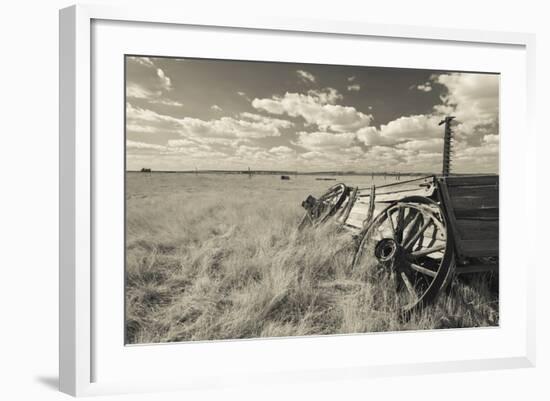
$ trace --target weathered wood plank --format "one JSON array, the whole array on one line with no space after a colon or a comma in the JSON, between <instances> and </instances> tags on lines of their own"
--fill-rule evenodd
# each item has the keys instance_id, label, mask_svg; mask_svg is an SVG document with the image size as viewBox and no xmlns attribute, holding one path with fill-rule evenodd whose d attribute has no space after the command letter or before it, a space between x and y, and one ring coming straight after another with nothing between
<instances>
[{"instance_id":1,"label":"weathered wood plank","mask_svg":"<svg viewBox=\"0 0 550 401\"><path fill-rule=\"evenodd\" d=\"M424 189L416 189L418 190L397 193L383 194L381 195L377 193L375 199L376 202L391 202L398 201L411 196L417 196L428 197L432 195L432 191L427 191Z\"/></svg>"},{"instance_id":2,"label":"weathered wood plank","mask_svg":"<svg viewBox=\"0 0 550 401\"><path fill-rule=\"evenodd\" d=\"M451 198L458 197L482 197L489 196L498 198L498 186L492 185L481 185L477 186L456 186L448 188Z\"/></svg>"},{"instance_id":3,"label":"weathered wood plank","mask_svg":"<svg viewBox=\"0 0 550 401\"><path fill-rule=\"evenodd\" d=\"M498 240L482 240L476 239L474 240L461 240L460 242L461 244L462 254L461 256L481 257L488 256L498 256L498 252L499 248Z\"/></svg>"},{"instance_id":4,"label":"weathered wood plank","mask_svg":"<svg viewBox=\"0 0 550 401\"><path fill-rule=\"evenodd\" d=\"M498 185L499 181L499 175L481 175L479 176L456 176L442 177L441 180L444 180L447 184L448 187L460 186L475 185Z\"/></svg>"},{"instance_id":5,"label":"weathered wood plank","mask_svg":"<svg viewBox=\"0 0 550 401\"><path fill-rule=\"evenodd\" d=\"M352 207L351 209L351 213L364 213L365 215L366 216L368 212L369 206L368 204L356 202Z\"/></svg>"},{"instance_id":6,"label":"weathered wood plank","mask_svg":"<svg viewBox=\"0 0 550 401\"><path fill-rule=\"evenodd\" d=\"M484 240L499 239L499 220L482 220L456 219L456 226L460 241L461 240L473 240L477 239Z\"/></svg>"},{"instance_id":7,"label":"weathered wood plank","mask_svg":"<svg viewBox=\"0 0 550 401\"><path fill-rule=\"evenodd\" d=\"M498 271L499 265L497 264L480 264L476 265L458 266L456 268L456 274L466 274L470 273L489 272L493 271L494 272Z\"/></svg>"},{"instance_id":8,"label":"weathered wood plank","mask_svg":"<svg viewBox=\"0 0 550 401\"><path fill-rule=\"evenodd\" d=\"M465 219L486 220L494 220L498 219L499 215L499 207L483 207L485 208L471 209L461 209L455 210L455 215L457 219Z\"/></svg>"},{"instance_id":9,"label":"weathered wood plank","mask_svg":"<svg viewBox=\"0 0 550 401\"><path fill-rule=\"evenodd\" d=\"M451 194L451 201L454 209L463 211L466 210L491 209L499 209L499 204L498 195L494 196L489 196L484 197L476 196L466 197L468 196L460 197L453 197Z\"/></svg>"}]
</instances>

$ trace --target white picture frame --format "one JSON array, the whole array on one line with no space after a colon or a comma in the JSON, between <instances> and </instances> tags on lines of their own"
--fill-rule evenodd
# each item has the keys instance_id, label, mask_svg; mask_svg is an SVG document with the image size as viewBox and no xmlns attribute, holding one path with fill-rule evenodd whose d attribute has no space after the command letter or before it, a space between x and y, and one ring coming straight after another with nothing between
<instances>
[{"instance_id":1,"label":"white picture frame","mask_svg":"<svg viewBox=\"0 0 550 401\"><path fill-rule=\"evenodd\" d=\"M100 46L101 41L93 42L93 25L99 21L171 25L221 29L256 31L325 37L337 36L341 38L383 38L388 41L413 40L432 42L440 46L452 45L509 47L518 50L511 56L517 63L519 74L514 82L519 92L515 105L525 109L518 112L517 120L503 126L505 131L512 127L525 131L521 146L517 146L512 137L502 145L503 189L512 192L508 182L520 180L525 186L534 180L535 144L532 125L534 108L534 35L518 33L491 32L370 24L364 22L301 20L247 16L238 20L186 14L184 10L169 10L152 7L140 8L114 8L107 6L79 5L60 10L60 390L74 396L174 389L196 389L245 384L249 382L266 383L370 377L535 366L534 312L534 259L524 257L515 295L519 298L516 322L503 318L501 327L495 329L418 333L392 333L389 342L399 336L420 341L430 335L437 341L482 341L498 343L499 333L514 332L512 336L499 338L513 342L508 353L496 349L483 353L481 349L463 358L423 361L412 359L405 363L381 359L362 362L360 352L355 360L336 360L343 343L353 343L359 347L380 337L367 335L315 337L297 339L254 340L198 344L196 349L186 348L189 354L200 353L207 359L219 354L230 358L240 354L246 359L269 348L268 354L273 356L273 370L257 366L255 372L245 369L234 374L221 370L208 375L199 369L194 373L192 368L184 380L176 376L136 380L111 374L104 380L97 367L114 361L106 361L105 355L100 355L101 364L96 363L97 353L106 350L97 336L95 327L103 317L94 306L94 292L104 279L94 274L97 258L94 237L103 226L97 222L97 206L94 194L97 190L98 153L102 151L93 138L94 112L92 78L94 74L94 46ZM285 369L283 359L277 364L276 355L301 350L313 357L320 347L327 349L328 364L321 366L313 359L311 364L297 364L296 369ZM517 204L522 216L506 216L503 230L512 227L520 217L534 226L536 211L534 207L527 207L527 199L518 194ZM158 362L168 360L168 348L182 345L157 345L147 351L148 357ZM130 357L135 363L147 346L134 348ZM500 289L512 288L513 283L504 276ZM118 323L106 320L100 323L109 330ZM109 154L103 153L101 162L107 170ZM502 98L512 100L510 91L502 90ZM508 158L512 149L517 153L514 162ZM125 41L120 34L113 42ZM510 257L517 256L518 251L510 251ZM120 338L120 348L125 346Z\"/></svg>"}]
</instances>

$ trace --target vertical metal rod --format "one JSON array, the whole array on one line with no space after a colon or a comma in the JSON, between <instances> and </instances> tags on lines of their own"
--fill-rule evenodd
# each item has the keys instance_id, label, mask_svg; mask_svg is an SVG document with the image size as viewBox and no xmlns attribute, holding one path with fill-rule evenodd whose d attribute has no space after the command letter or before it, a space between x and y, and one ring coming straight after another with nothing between
<instances>
[{"instance_id":1,"label":"vertical metal rod","mask_svg":"<svg viewBox=\"0 0 550 401\"><path fill-rule=\"evenodd\" d=\"M443 120L439 122L439 125L445 124L444 136L443 159L442 176L448 176L451 172L451 168L452 146L452 137L451 122L456 117L452 116L448 116Z\"/></svg>"}]
</instances>

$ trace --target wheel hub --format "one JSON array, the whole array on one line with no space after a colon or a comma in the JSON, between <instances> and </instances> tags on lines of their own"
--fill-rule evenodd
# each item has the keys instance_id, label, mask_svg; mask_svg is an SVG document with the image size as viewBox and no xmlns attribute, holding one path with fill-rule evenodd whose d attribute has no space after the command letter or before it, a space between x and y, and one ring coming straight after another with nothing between
<instances>
[{"instance_id":1,"label":"wheel hub","mask_svg":"<svg viewBox=\"0 0 550 401\"><path fill-rule=\"evenodd\" d=\"M385 238L378 242L375 249L375 255L378 260L383 263L388 262L394 259L397 253L398 248L398 244L394 239L390 238Z\"/></svg>"},{"instance_id":2,"label":"wheel hub","mask_svg":"<svg viewBox=\"0 0 550 401\"><path fill-rule=\"evenodd\" d=\"M403 263L405 259L405 255L401 246L392 238L385 238L378 242L375 248L375 256L380 263L385 266L391 270L399 273L404 270L405 263Z\"/></svg>"}]
</instances>

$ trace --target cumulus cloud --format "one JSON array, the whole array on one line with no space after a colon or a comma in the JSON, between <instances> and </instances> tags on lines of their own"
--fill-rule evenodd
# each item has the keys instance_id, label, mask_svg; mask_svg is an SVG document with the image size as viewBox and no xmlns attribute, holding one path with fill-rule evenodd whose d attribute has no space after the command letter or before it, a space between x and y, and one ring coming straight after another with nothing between
<instances>
[{"instance_id":1,"label":"cumulus cloud","mask_svg":"<svg viewBox=\"0 0 550 401\"><path fill-rule=\"evenodd\" d=\"M132 82L128 82L126 86L126 95L128 98L143 99L150 99L155 98L161 95L161 91L152 91L147 89L141 85Z\"/></svg>"},{"instance_id":2,"label":"cumulus cloud","mask_svg":"<svg viewBox=\"0 0 550 401\"><path fill-rule=\"evenodd\" d=\"M155 104L159 104L167 106L179 107L183 106L183 103L174 100L168 99L158 98L160 99L154 99L149 101L149 103Z\"/></svg>"},{"instance_id":3,"label":"cumulus cloud","mask_svg":"<svg viewBox=\"0 0 550 401\"><path fill-rule=\"evenodd\" d=\"M169 142L167 143L168 147L175 147L194 146L198 144L194 141L187 139L172 139L167 141Z\"/></svg>"},{"instance_id":4,"label":"cumulus cloud","mask_svg":"<svg viewBox=\"0 0 550 401\"><path fill-rule=\"evenodd\" d=\"M281 155L294 155L295 153L296 152L292 149L286 146L278 146L270 149L269 152L274 154Z\"/></svg>"},{"instance_id":5,"label":"cumulus cloud","mask_svg":"<svg viewBox=\"0 0 550 401\"><path fill-rule=\"evenodd\" d=\"M273 96L275 97L261 99L255 98L252 102L252 106L257 109L266 111L272 114L281 115L285 114L294 117L302 117L305 121L307 125L316 125L321 131L332 130L338 132L345 132L354 131L369 125L372 120L372 116L363 113L357 110L353 107L333 104L342 97L335 89L329 88L322 91L310 91L306 94L288 92L282 97Z\"/></svg>"},{"instance_id":6,"label":"cumulus cloud","mask_svg":"<svg viewBox=\"0 0 550 401\"><path fill-rule=\"evenodd\" d=\"M338 149L344 149L351 146L354 142L356 137L355 133L343 133L337 134L325 132L299 132L297 135L298 137L294 144L311 151L324 151Z\"/></svg>"},{"instance_id":7,"label":"cumulus cloud","mask_svg":"<svg viewBox=\"0 0 550 401\"><path fill-rule=\"evenodd\" d=\"M172 88L172 84L171 80L165 73L161 68L157 68L156 71L157 75L160 80L162 88L163 88L169 92Z\"/></svg>"},{"instance_id":8,"label":"cumulus cloud","mask_svg":"<svg viewBox=\"0 0 550 401\"><path fill-rule=\"evenodd\" d=\"M281 135L281 130L292 127L293 123L287 120L267 117L258 115L251 113L240 113L239 118L229 117L224 117L208 121L196 118L187 117L183 118L176 118L171 116L158 113L151 110L133 106L132 104L128 103L126 112L128 124L144 127L151 127L155 128L157 132L167 132L177 134L184 137L191 138L223 138L227 139L238 138L262 138Z\"/></svg>"},{"instance_id":9,"label":"cumulus cloud","mask_svg":"<svg viewBox=\"0 0 550 401\"><path fill-rule=\"evenodd\" d=\"M158 90L156 91L150 90L141 85L132 82L128 82L126 86L126 94L127 98L132 99L137 99L144 100L151 104L158 104L168 106L179 107L183 106L183 103L169 98L162 97L162 91Z\"/></svg>"},{"instance_id":10,"label":"cumulus cloud","mask_svg":"<svg viewBox=\"0 0 550 401\"><path fill-rule=\"evenodd\" d=\"M166 146L156 144L141 142L131 140L127 140L126 145L127 149L138 149L143 150L141 149L152 150L157 150L162 151L166 150Z\"/></svg>"},{"instance_id":11,"label":"cumulus cloud","mask_svg":"<svg viewBox=\"0 0 550 401\"><path fill-rule=\"evenodd\" d=\"M416 88L417 89L424 92L428 92L432 91L432 87L430 82L425 82L427 83L417 85Z\"/></svg>"},{"instance_id":12,"label":"cumulus cloud","mask_svg":"<svg viewBox=\"0 0 550 401\"><path fill-rule=\"evenodd\" d=\"M420 152L433 153L441 153L443 148L443 142L444 142L442 138L433 138L431 139L427 139L413 140L402 143L396 145L397 148L402 149L411 150Z\"/></svg>"},{"instance_id":13,"label":"cumulus cloud","mask_svg":"<svg viewBox=\"0 0 550 401\"><path fill-rule=\"evenodd\" d=\"M131 56L127 59L131 61L138 64L148 68L154 68L155 66L152 60L148 57Z\"/></svg>"},{"instance_id":14,"label":"cumulus cloud","mask_svg":"<svg viewBox=\"0 0 550 401\"><path fill-rule=\"evenodd\" d=\"M371 127L361 130L357 133L358 139L366 145L374 145L395 143L401 140L409 140L431 138L440 138L442 135L442 131L438 124L441 118L431 115L414 115L410 116L400 117L386 124L382 124L379 128Z\"/></svg>"},{"instance_id":15,"label":"cumulus cloud","mask_svg":"<svg viewBox=\"0 0 550 401\"><path fill-rule=\"evenodd\" d=\"M352 85L348 85L347 88L348 91L359 91L361 88L362 87L358 84L354 84Z\"/></svg>"},{"instance_id":16,"label":"cumulus cloud","mask_svg":"<svg viewBox=\"0 0 550 401\"><path fill-rule=\"evenodd\" d=\"M316 79L314 75L306 71L302 70L297 70L296 72L298 76L302 81L307 82L313 83L316 82Z\"/></svg>"},{"instance_id":17,"label":"cumulus cloud","mask_svg":"<svg viewBox=\"0 0 550 401\"><path fill-rule=\"evenodd\" d=\"M498 135L499 89L499 76L492 74L477 74L453 73L437 75L432 78L435 83L445 86L446 92L442 97L442 104L434 107L436 113L455 116L458 123L455 130L459 138L465 138L473 145L480 142L480 138L489 134Z\"/></svg>"},{"instance_id":18,"label":"cumulus cloud","mask_svg":"<svg viewBox=\"0 0 550 401\"><path fill-rule=\"evenodd\" d=\"M499 135L491 134L487 135L486 134L483 138L483 142L489 144L499 144Z\"/></svg>"},{"instance_id":19,"label":"cumulus cloud","mask_svg":"<svg viewBox=\"0 0 550 401\"><path fill-rule=\"evenodd\" d=\"M211 109L211 110L219 112L222 111L222 108L219 106L215 104L210 107Z\"/></svg>"}]
</instances>

